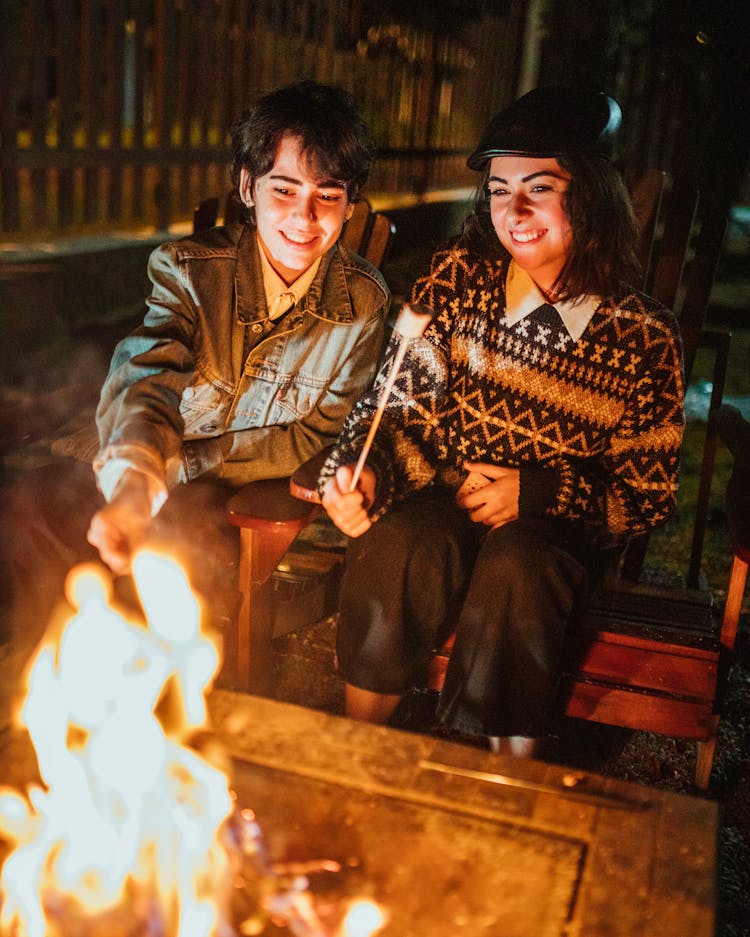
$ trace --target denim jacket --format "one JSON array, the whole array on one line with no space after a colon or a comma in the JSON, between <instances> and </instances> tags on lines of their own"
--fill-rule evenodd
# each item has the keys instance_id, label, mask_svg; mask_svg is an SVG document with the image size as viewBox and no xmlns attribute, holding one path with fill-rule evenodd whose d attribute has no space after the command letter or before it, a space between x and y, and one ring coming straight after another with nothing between
<instances>
[{"instance_id":1,"label":"denim jacket","mask_svg":"<svg viewBox=\"0 0 750 937\"><path fill-rule=\"evenodd\" d=\"M93 465L106 496L125 467L132 466L147 474L158 491L201 476L224 479L237 486L256 479L285 476L326 445L333 442L353 405L372 380L382 348L390 295L381 274L374 267L338 243L324 255L307 295L276 324L269 323L255 228L238 223L158 246L151 255L148 270L153 286L143 323L116 346L97 412L100 448Z\"/></svg>"}]
</instances>

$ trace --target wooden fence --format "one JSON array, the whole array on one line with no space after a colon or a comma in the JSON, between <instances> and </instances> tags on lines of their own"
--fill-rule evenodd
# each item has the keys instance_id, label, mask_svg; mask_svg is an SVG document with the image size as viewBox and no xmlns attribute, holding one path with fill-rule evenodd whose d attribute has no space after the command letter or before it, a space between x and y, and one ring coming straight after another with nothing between
<instances>
[{"instance_id":1,"label":"wooden fence","mask_svg":"<svg viewBox=\"0 0 750 937\"><path fill-rule=\"evenodd\" d=\"M371 176L370 191L413 192L470 184L464 158L491 112L514 96L524 24L524 0L466 0L461 26L439 32L416 23L374 16L377 5L366 0L17 0L0 0L0 135L0 232L18 237L148 227L162 228L187 217L200 197L228 189L228 128L257 93L305 76L345 86L355 95L383 153Z\"/></svg>"}]
</instances>

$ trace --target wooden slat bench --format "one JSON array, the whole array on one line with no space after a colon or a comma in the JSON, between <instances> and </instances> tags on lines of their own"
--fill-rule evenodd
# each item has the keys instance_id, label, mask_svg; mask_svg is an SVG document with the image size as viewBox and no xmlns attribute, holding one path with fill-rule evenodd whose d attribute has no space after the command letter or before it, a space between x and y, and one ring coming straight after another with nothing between
<instances>
[{"instance_id":1,"label":"wooden slat bench","mask_svg":"<svg viewBox=\"0 0 750 937\"><path fill-rule=\"evenodd\" d=\"M639 589L625 592L607 592L593 604L585 622L570 634L560 689L561 713L568 717L695 740L697 744L695 783L699 789L707 789L715 751L724 674L734 643L739 615L739 602L734 609L727 603L721 623L717 626L717 611L707 593L675 591L673 595L654 594ZM428 687L436 692L442 688L454 640L452 635L433 658ZM741 602L747 570L747 560L732 575Z\"/></svg>"},{"instance_id":2,"label":"wooden slat bench","mask_svg":"<svg viewBox=\"0 0 750 937\"><path fill-rule=\"evenodd\" d=\"M560 690L560 711L563 716L694 740L697 744L695 783L700 790L708 786L716 743L725 673L734 646L746 580L748 559L747 530L735 527L732 545L734 558L726 600L722 610L709 591L622 583L608 589L593 601L584 620L570 630ZM246 583L255 595L255 609L248 605L239 619L238 664L242 674L241 685L258 690L258 682L270 673L270 633L262 626L268 615L263 606L263 585L302 526L314 518L320 509L315 485L326 451L301 467L290 480L280 479L261 488L255 483L242 489L230 502L229 508L249 543L256 537L253 548L264 552ZM437 692L442 688L454 640L452 635L436 653L431 665L427 688ZM284 531L280 541L264 534L271 528Z\"/></svg>"}]
</instances>

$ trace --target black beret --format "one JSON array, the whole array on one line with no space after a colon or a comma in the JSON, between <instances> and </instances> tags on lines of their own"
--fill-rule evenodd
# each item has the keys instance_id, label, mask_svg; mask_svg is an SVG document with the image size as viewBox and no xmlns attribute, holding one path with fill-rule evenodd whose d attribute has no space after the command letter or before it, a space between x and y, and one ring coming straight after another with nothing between
<instances>
[{"instance_id":1,"label":"black beret","mask_svg":"<svg viewBox=\"0 0 750 937\"><path fill-rule=\"evenodd\" d=\"M611 157L614 139L622 120L622 113L617 101L603 93L562 87L542 87L531 91L497 114L489 123L478 146L466 162L470 169L481 170L492 157L500 155L522 155L534 157L555 157L576 153L593 153L607 157Z\"/></svg>"}]
</instances>

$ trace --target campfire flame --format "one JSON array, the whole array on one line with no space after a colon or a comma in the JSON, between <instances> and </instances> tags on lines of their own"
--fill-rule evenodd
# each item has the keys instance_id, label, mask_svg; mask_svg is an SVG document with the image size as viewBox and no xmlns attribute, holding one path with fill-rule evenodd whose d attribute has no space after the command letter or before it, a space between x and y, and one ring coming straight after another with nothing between
<instances>
[{"instance_id":1,"label":"campfire flame","mask_svg":"<svg viewBox=\"0 0 750 937\"><path fill-rule=\"evenodd\" d=\"M43 785L29 784L25 796L11 788L0 788L0 837L13 846L0 875L0 933L5 937L66 937L73 933L96 937L233 937L231 921L232 888L247 875L248 864L265 885L269 915L304 937L326 937L300 874L279 888L264 852L253 811L237 809L225 773L185 743L208 723L205 697L220 665L217 644L201 630L202 609L179 565L167 557L143 551L134 560L133 573L146 623L113 607L111 581L100 566L78 566L69 576L65 591L75 611L58 636L44 638L29 666L26 696L17 717L34 744ZM351 904L336 937L369 937L385 923L379 906L364 901ZM239 925L241 934L260 933L262 914L253 914Z\"/></svg>"},{"instance_id":2,"label":"campfire flame","mask_svg":"<svg viewBox=\"0 0 750 937\"><path fill-rule=\"evenodd\" d=\"M9 789L0 794L0 829L16 846L4 864L0 883L4 897L0 922L3 933L43 937L58 929L49 908L64 896L85 916L94 916L116 906L157 895L159 908L174 908L178 919L174 934L204 937L221 932L223 907L216 899L219 884L228 877L228 858L218 833L234 807L225 775L183 744L187 735L206 724L205 695L220 662L217 648L200 629L201 608L180 567L165 557L144 552L134 560L134 576L149 627L130 621L111 606L111 586L102 570L93 566L78 567L70 575L66 589L77 612L66 625L58 642L44 640L30 665L27 695L19 716L36 750L40 774L46 787L30 785L26 798ZM169 697L169 726L162 726L155 709Z\"/></svg>"}]
</instances>

